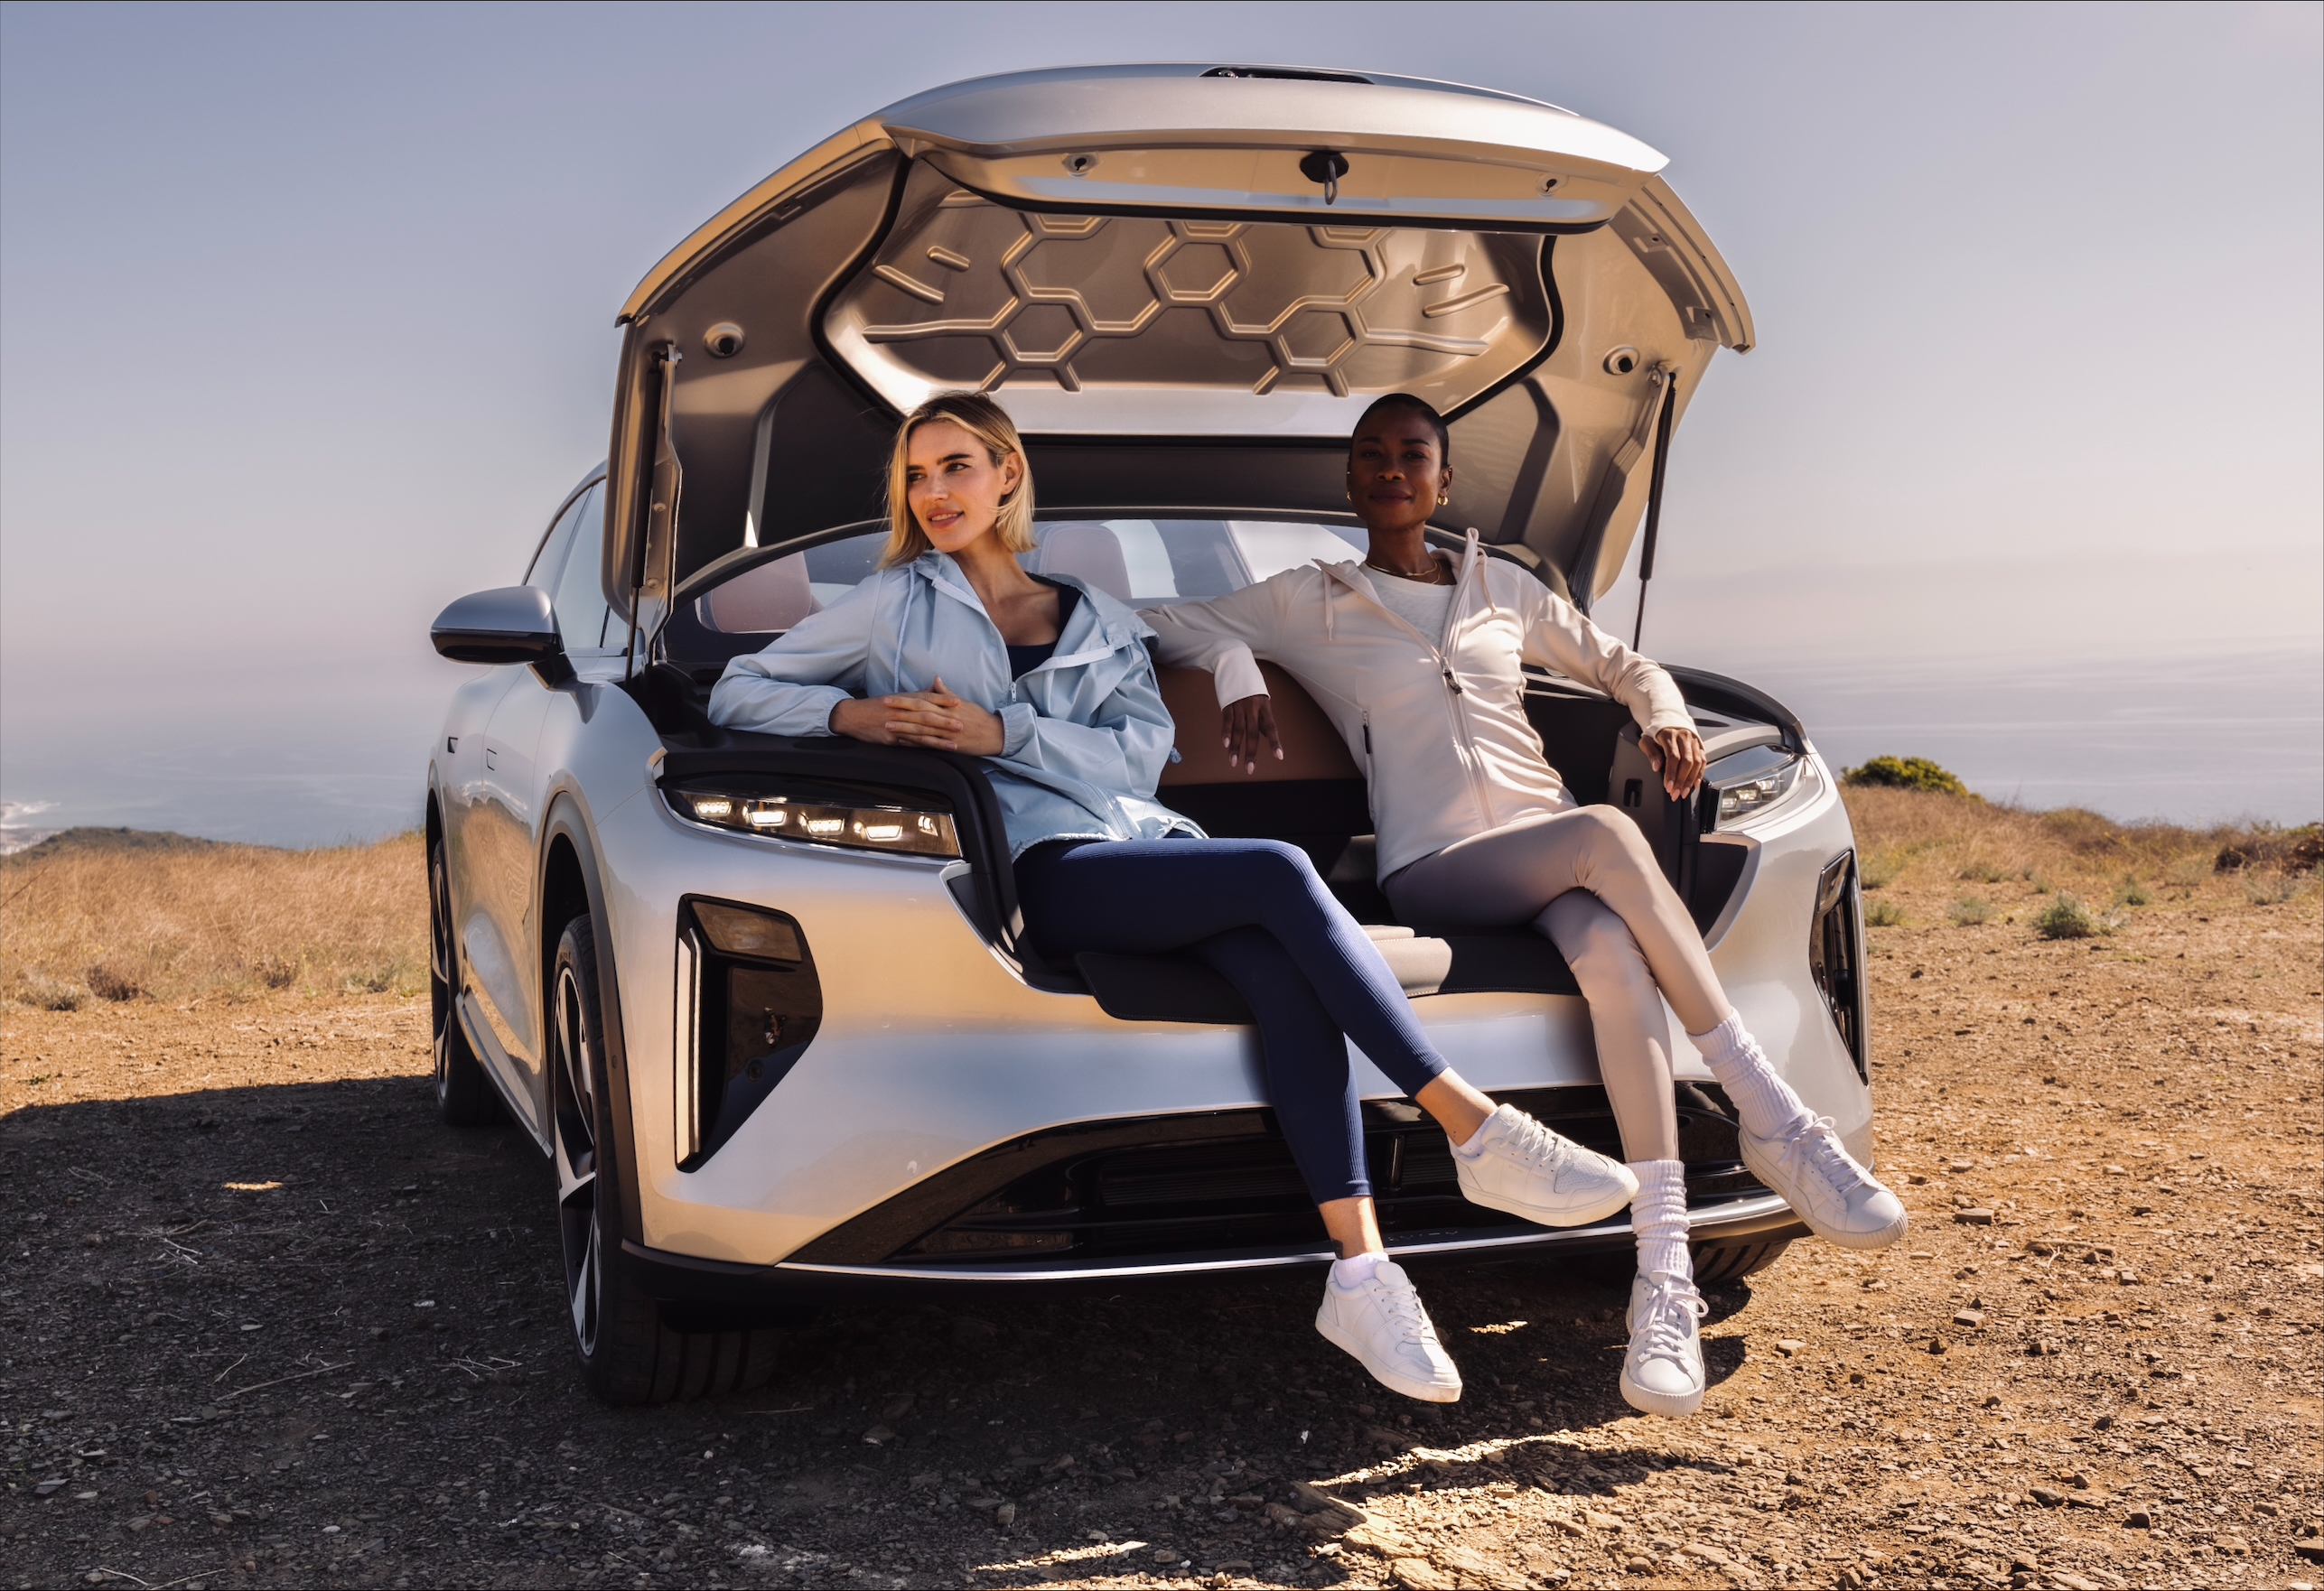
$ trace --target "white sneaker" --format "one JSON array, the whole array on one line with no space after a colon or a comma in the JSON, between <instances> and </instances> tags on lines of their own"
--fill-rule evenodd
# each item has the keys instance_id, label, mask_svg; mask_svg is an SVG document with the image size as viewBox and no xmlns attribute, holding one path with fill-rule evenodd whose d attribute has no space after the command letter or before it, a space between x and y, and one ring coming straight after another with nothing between
<instances>
[{"instance_id":1,"label":"white sneaker","mask_svg":"<svg viewBox=\"0 0 2324 1591\"><path fill-rule=\"evenodd\" d=\"M1840 1145L1831 1118L1811 1116L1787 1135L1759 1140L1739 1125L1738 1135L1743 1163L1754 1177L1776 1193L1822 1238L1845 1248L1869 1251L1884 1247L1904 1235L1909 1221L1901 1202Z\"/></svg>"},{"instance_id":2,"label":"white sneaker","mask_svg":"<svg viewBox=\"0 0 2324 1591\"><path fill-rule=\"evenodd\" d=\"M1453 1156L1460 1189L1470 1202L1510 1213L1539 1224L1559 1227L1584 1224L1613 1214L1629 1204L1638 1191L1638 1178L1623 1163L1593 1152L1551 1130L1524 1112L1507 1103L1498 1106L1480 1130L1479 1152L1472 1157L1456 1149Z\"/></svg>"},{"instance_id":3,"label":"white sneaker","mask_svg":"<svg viewBox=\"0 0 2324 1591\"><path fill-rule=\"evenodd\" d=\"M1625 1401L1645 1413L1680 1418L1698 1411L1703 1398L1706 1382L1698 1325L1709 1309L1691 1280L1665 1270L1635 1278L1627 1318L1631 1338L1619 1382Z\"/></svg>"},{"instance_id":4,"label":"white sneaker","mask_svg":"<svg viewBox=\"0 0 2324 1591\"><path fill-rule=\"evenodd\" d=\"M1406 1274L1394 1263L1382 1258L1368 1279L1349 1289L1328 1278L1324 1299L1315 1321L1319 1334L1356 1358L1377 1381L1405 1396L1425 1401L1448 1402L1458 1400L1463 1389L1459 1372L1439 1342L1437 1335Z\"/></svg>"}]
</instances>

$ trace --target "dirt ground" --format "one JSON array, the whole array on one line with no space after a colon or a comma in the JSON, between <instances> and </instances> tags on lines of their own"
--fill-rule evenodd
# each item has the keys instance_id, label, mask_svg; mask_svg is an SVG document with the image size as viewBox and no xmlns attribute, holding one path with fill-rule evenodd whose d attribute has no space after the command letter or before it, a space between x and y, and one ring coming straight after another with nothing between
<instances>
[{"instance_id":1,"label":"dirt ground","mask_svg":"<svg viewBox=\"0 0 2324 1591\"><path fill-rule=\"evenodd\" d=\"M385 992L0 1008L0 1418L7 1425L0 1581L20 1585L1083 1585L2300 1586L2324 1578L2319 1224L2319 916L2317 887L2259 905L2229 877L2192 881L2094 940L2037 940L2034 882L1978 883L1990 919L1956 926L1957 873L1894 878L1879 896L1903 922L1871 931L1880 1161L1914 1212L1909 1238L1876 1256L1799 1242L1771 1270L1713 1292L1707 1407L1686 1422L1640 1419L1618 1400L1619 1277L1602 1270L1513 1264L1423 1273L1422 1289L1470 1385L1450 1410L1402 1403L1312 1334L1314 1279L829 1315L795 1338L788 1371L749 1396L659 1411L610 1411L585 1397L570 1363L547 1170L513 1131L443 1130L428 1115L424 1000Z\"/></svg>"}]
</instances>

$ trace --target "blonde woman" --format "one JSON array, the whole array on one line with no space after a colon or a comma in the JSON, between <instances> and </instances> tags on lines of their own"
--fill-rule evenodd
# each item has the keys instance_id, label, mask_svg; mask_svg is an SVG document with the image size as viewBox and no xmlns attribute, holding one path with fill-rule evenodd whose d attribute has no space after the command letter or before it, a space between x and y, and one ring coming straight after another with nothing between
<instances>
[{"instance_id":1,"label":"blonde woman","mask_svg":"<svg viewBox=\"0 0 2324 1591\"><path fill-rule=\"evenodd\" d=\"M1327 708L1370 777L1381 886L1403 923L1444 927L1528 926L1558 945L1587 999L1600 1068L1640 1191L1630 1214L1638 1257L1620 1391L1635 1408L1665 1416L1694 1413L1706 1390L1697 1324L1706 1309L1693 1279L1683 1164L1678 1157L1666 1000L1737 1108L1744 1162L1828 1241L1859 1250L1885 1246L1907 1230L1906 1212L1775 1071L1725 997L1701 936L1636 825L1616 807L1577 805L1547 760L1525 712L1525 664L1541 665L1600 688L1631 710L1648 755L1674 800L1692 793L1704 772L1704 751L1675 682L1515 564L1486 558L1472 530L1461 557L1431 551L1423 534L1452 484L1447 423L1422 398L1397 393L1374 402L1350 437L1347 496L1369 535L1364 560L1298 568L1219 598L1152 609L1162 659L1214 672L1231 755L1246 765L1279 744L1256 657L1278 662Z\"/></svg>"},{"instance_id":2,"label":"blonde woman","mask_svg":"<svg viewBox=\"0 0 2324 1591\"><path fill-rule=\"evenodd\" d=\"M1452 1073L1422 1031L1392 972L1298 849L1277 842L1209 838L1153 797L1174 739L1145 646L1153 630L1115 599L1071 577L1034 578L1017 559L1032 547L1032 484L1017 430L996 402L976 394L940 394L903 419L891 460L890 540L879 572L758 654L734 658L712 694L711 717L731 728L945 749L981 756L1004 815L1026 929L1044 954L1063 961L1078 953L1186 954L1218 971L1240 991L1256 1016L1266 1093L1337 1251L1317 1328L1384 1384L1415 1400L1453 1401L1461 1383L1405 1271L1386 1258L1367 1179L1349 1039L1446 1129L1467 1196L1545 1224L1582 1223L1619 1210L1637 1191L1629 1172L1480 1094Z\"/></svg>"}]
</instances>

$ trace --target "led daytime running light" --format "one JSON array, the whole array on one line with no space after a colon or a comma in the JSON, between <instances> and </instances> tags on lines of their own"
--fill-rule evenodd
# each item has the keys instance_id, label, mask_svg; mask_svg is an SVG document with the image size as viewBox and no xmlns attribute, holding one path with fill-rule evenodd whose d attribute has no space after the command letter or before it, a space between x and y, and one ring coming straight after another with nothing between
<instances>
[{"instance_id":1,"label":"led daytime running light","mask_svg":"<svg viewBox=\"0 0 2324 1591\"><path fill-rule=\"evenodd\" d=\"M960 853L953 821L947 814L889 806L851 806L798 799L786 796L751 796L724 792L677 789L664 791L666 801L678 816L709 827L836 846L929 856L956 857Z\"/></svg>"}]
</instances>

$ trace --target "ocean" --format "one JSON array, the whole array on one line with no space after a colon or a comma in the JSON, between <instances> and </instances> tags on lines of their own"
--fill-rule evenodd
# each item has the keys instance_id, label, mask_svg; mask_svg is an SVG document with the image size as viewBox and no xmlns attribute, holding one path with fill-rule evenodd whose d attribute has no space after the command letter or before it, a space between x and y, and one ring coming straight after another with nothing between
<instances>
[{"instance_id":1,"label":"ocean","mask_svg":"<svg viewBox=\"0 0 2324 1591\"><path fill-rule=\"evenodd\" d=\"M2289 825L2324 818L2324 662L2312 648L2289 648L2196 662L1825 667L1706 664L1769 691L1799 715L1825 758L1843 767L1881 753L1933 758L1988 798L2037 807L2083 805L2120 819L2159 818L2192 824L2258 818ZM267 724L149 727L132 739L46 743L11 733L0 747L0 853L22 849L68 825L128 826L297 848L378 837L421 823L425 753L443 703L414 696L349 723L283 736Z\"/></svg>"}]
</instances>

